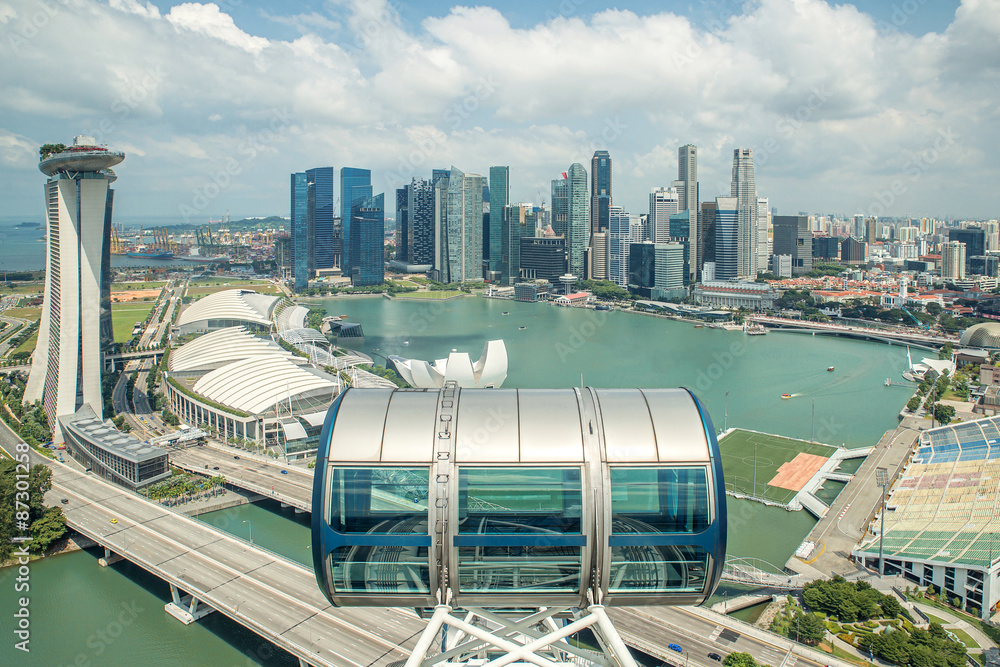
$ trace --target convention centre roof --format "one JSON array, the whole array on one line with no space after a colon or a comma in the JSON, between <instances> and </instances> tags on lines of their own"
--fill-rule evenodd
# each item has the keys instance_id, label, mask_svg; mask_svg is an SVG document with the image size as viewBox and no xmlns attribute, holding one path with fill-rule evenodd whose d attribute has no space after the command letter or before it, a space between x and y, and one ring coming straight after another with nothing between
<instances>
[{"instance_id":1,"label":"convention centre roof","mask_svg":"<svg viewBox=\"0 0 1000 667\"><path fill-rule=\"evenodd\" d=\"M197 381L193 388L195 392L211 400L250 414L259 415L274 409L277 403L287 407L290 402L292 410L302 410L329 403L338 385L320 374L311 372L278 355L268 354L238 361L209 372Z\"/></svg>"},{"instance_id":2,"label":"convention centre roof","mask_svg":"<svg viewBox=\"0 0 1000 667\"><path fill-rule=\"evenodd\" d=\"M252 335L242 325L218 330L204 335L173 350L168 361L169 370L173 372L192 371L209 371L239 360L278 357L296 363L304 360L295 356L272 341Z\"/></svg>"},{"instance_id":3,"label":"convention centre roof","mask_svg":"<svg viewBox=\"0 0 1000 667\"><path fill-rule=\"evenodd\" d=\"M267 327L271 326L271 318L275 305L280 301L279 297L260 294L250 290L234 289L219 292L206 296L193 303L180 314L176 326L183 326L207 320L226 320L247 322Z\"/></svg>"}]
</instances>

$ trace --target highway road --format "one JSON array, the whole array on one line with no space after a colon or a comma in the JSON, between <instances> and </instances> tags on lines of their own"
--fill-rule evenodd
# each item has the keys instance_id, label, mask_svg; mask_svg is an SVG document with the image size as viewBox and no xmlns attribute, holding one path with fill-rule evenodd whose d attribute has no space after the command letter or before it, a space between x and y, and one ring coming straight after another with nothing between
<instances>
[{"instance_id":1,"label":"highway road","mask_svg":"<svg viewBox=\"0 0 1000 667\"><path fill-rule=\"evenodd\" d=\"M719 663L709 658L708 653L715 653L723 657L735 651L749 652L759 663L776 667L822 667L833 663L832 659L820 661L805 655L802 647L777 637L770 641L749 635L730 621L724 624L716 621L727 621L724 616L701 610L697 612L685 607L642 607L638 608L609 608L609 615L627 644L653 655L675 667L687 667L694 664L703 667L718 667ZM683 648L680 654L666 647L672 642ZM760 636L770 637L762 631L756 631Z\"/></svg>"},{"instance_id":2,"label":"highway road","mask_svg":"<svg viewBox=\"0 0 1000 667\"><path fill-rule=\"evenodd\" d=\"M128 493L89 474L76 472L64 465L49 462L53 470L53 488L46 496L46 504L62 506L70 526L185 591L194 593L209 605L314 665L362 665L383 666L406 658L424 624L412 611L401 609L334 609L319 592L312 570L246 543L212 527ZM0 443L11 449L16 437L6 427L0 427Z\"/></svg>"},{"instance_id":3,"label":"highway road","mask_svg":"<svg viewBox=\"0 0 1000 667\"><path fill-rule=\"evenodd\" d=\"M232 485L271 497L308 512L311 508L313 476L309 470L305 471L293 467L267 463L243 456L238 460L233 455L205 446L198 446L169 452L171 464L187 470L207 475L222 475ZM287 471L284 475L281 470Z\"/></svg>"}]
</instances>

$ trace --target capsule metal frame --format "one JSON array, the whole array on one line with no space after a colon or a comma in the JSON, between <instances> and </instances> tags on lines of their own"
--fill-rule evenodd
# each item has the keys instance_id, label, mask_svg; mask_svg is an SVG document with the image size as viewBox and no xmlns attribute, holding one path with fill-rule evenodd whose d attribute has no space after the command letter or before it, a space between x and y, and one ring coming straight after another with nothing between
<instances>
[{"instance_id":1,"label":"capsule metal frame","mask_svg":"<svg viewBox=\"0 0 1000 667\"><path fill-rule=\"evenodd\" d=\"M348 389L330 406L320 439L313 490L312 547L318 585L333 605L433 607L447 596L455 607L523 608L545 606L585 607L595 602L608 606L700 604L712 595L722 575L727 538L725 489L719 447L709 414L687 389L464 389L448 386L439 390Z\"/></svg>"}]
</instances>

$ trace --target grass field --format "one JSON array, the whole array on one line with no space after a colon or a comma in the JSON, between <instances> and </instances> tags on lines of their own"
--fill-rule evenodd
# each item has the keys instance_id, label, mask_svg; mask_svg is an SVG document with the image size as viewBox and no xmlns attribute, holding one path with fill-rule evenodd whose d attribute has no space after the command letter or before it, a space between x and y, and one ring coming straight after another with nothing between
<instances>
[{"instance_id":1,"label":"grass field","mask_svg":"<svg viewBox=\"0 0 1000 667\"><path fill-rule=\"evenodd\" d=\"M162 289L162 288L166 283L166 281L151 281L147 282L141 281L131 281L133 282L119 283L113 283L111 287L111 291L122 291Z\"/></svg>"},{"instance_id":2,"label":"grass field","mask_svg":"<svg viewBox=\"0 0 1000 667\"><path fill-rule=\"evenodd\" d=\"M144 321L155 306L155 302L130 302L118 304L112 304L112 318L115 342L122 343L129 341L132 337L131 333L135 323Z\"/></svg>"},{"instance_id":3,"label":"grass field","mask_svg":"<svg viewBox=\"0 0 1000 667\"><path fill-rule=\"evenodd\" d=\"M417 292L411 292L398 295L401 298L435 299L445 299L465 295L465 293L459 290L443 290L439 291Z\"/></svg>"},{"instance_id":4,"label":"grass field","mask_svg":"<svg viewBox=\"0 0 1000 667\"><path fill-rule=\"evenodd\" d=\"M0 284L0 296L12 294L42 294L44 290L44 283L40 282L35 283L14 283L14 288L9 288L4 284Z\"/></svg>"},{"instance_id":5,"label":"grass field","mask_svg":"<svg viewBox=\"0 0 1000 667\"><path fill-rule=\"evenodd\" d=\"M800 453L811 454L828 458L835 448L782 437L741 430L735 430L719 442L727 490L760 496L776 502L787 503L795 496L796 491L768 485L767 481L773 479L781 465L792 460ZM756 494L754 490L755 445L756 449Z\"/></svg>"},{"instance_id":6,"label":"grass field","mask_svg":"<svg viewBox=\"0 0 1000 667\"><path fill-rule=\"evenodd\" d=\"M20 318L30 321L34 321L40 319L41 313L41 307L17 307L15 308L10 308L4 311L4 315L11 317Z\"/></svg>"},{"instance_id":7,"label":"grass field","mask_svg":"<svg viewBox=\"0 0 1000 667\"><path fill-rule=\"evenodd\" d=\"M189 287L186 293L189 296L202 296L233 289L249 289L264 294L279 294L281 290L269 283L253 283L236 281L226 285L205 286L195 287Z\"/></svg>"},{"instance_id":8,"label":"grass field","mask_svg":"<svg viewBox=\"0 0 1000 667\"><path fill-rule=\"evenodd\" d=\"M200 278L189 281L189 287L194 287L217 286L226 285L232 288L249 285L260 284L260 281L253 281L236 277L217 276L219 277Z\"/></svg>"}]
</instances>

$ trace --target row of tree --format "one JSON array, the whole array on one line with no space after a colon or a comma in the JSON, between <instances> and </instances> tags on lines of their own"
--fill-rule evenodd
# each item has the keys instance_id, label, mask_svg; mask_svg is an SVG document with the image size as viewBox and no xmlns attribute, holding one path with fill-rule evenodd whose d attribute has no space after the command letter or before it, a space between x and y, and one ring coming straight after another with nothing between
<instances>
[{"instance_id":1,"label":"row of tree","mask_svg":"<svg viewBox=\"0 0 1000 667\"><path fill-rule=\"evenodd\" d=\"M805 603L811 610L820 611L836 617L842 622L848 623L875 618L887 618L892 619L903 613L903 608L897 599L873 589L866 581L848 582L842 577L836 575L833 579L813 581L805 585L802 596Z\"/></svg>"},{"instance_id":2,"label":"row of tree","mask_svg":"<svg viewBox=\"0 0 1000 667\"><path fill-rule=\"evenodd\" d=\"M12 459L0 459L0 507L5 508L0 514L0 564L9 559L17 546L11 539L28 535L32 539L25 543L29 551L37 554L47 549L56 540L63 536L66 530L65 520L60 507L45 507L42 501L44 495L51 487L51 470L46 466L39 464L30 467L28 474L27 499L18 496L18 474L17 465ZM28 511L27 532L21 528L18 511ZM17 501L22 502L27 509L23 510Z\"/></svg>"}]
</instances>

